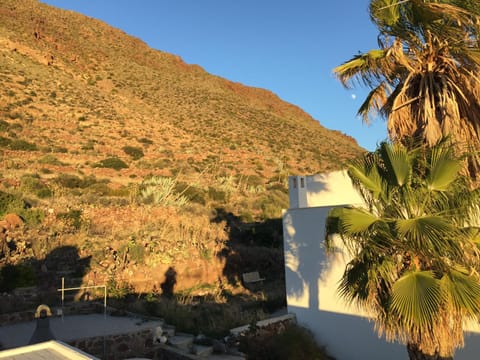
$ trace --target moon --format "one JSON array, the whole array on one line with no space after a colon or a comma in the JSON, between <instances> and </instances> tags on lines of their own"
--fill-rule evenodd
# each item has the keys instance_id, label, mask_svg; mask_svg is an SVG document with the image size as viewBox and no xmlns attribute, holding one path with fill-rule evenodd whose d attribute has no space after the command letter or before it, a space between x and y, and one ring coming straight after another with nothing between
<instances>
[{"instance_id":1,"label":"moon","mask_svg":"<svg viewBox=\"0 0 480 360\"><path fill-rule=\"evenodd\" d=\"M351 94L352 101L353 100L357 99L356 98L356 94Z\"/></svg>"}]
</instances>

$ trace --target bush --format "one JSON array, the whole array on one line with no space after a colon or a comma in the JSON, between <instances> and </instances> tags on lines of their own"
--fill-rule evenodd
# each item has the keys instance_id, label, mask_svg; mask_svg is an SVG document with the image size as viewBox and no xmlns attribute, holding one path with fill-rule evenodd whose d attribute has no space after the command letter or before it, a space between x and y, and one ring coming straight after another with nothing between
<instances>
[{"instance_id":1,"label":"bush","mask_svg":"<svg viewBox=\"0 0 480 360\"><path fill-rule=\"evenodd\" d=\"M34 270L32 268L25 265L5 265L0 271L0 292L8 292L18 287L32 286L36 284L36 279Z\"/></svg>"},{"instance_id":2,"label":"bush","mask_svg":"<svg viewBox=\"0 0 480 360\"><path fill-rule=\"evenodd\" d=\"M249 360L302 360L306 359L313 360L335 360L326 351L324 347L317 345L311 333L306 329L294 324L287 324L283 330L281 327L274 329L278 325L274 324L268 327L257 329L253 329L240 339L240 351L244 352Z\"/></svg>"},{"instance_id":3,"label":"bush","mask_svg":"<svg viewBox=\"0 0 480 360\"><path fill-rule=\"evenodd\" d=\"M73 209L67 212L63 213L58 213L57 215L57 219L61 219L65 221L68 225L72 226L73 228L77 230L81 228L82 222L82 211Z\"/></svg>"},{"instance_id":4,"label":"bush","mask_svg":"<svg viewBox=\"0 0 480 360\"><path fill-rule=\"evenodd\" d=\"M0 147L4 147L5 148L10 146L11 142L12 141L8 138L2 137L0 135Z\"/></svg>"},{"instance_id":5,"label":"bush","mask_svg":"<svg viewBox=\"0 0 480 360\"><path fill-rule=\"evenodd\" d=\"M51 190L49 189L47 185L43 183L37 175L23 175L21 178L21 182L20 189L24 192L28 193L33 194L40 198L46 198L51 196L52 194Z\"/></svg>"},{"instance_id":6,"label":"bush","mask_svg":"<svg viewBox=\"0 0 480 360\"><path fill-rule=\"evenodd\" d=\"M62 186L66 188L75 189L82 188L86 188L93 185L97 183L96 177L92 175L83 178L83 179L75 175L67 174L60 174L55 178L55 182Z\"/></svg>"},{"instance_id":7,"label":"bush","mask_svg":"<svg viewBox=\"0 0 480 360\"><path fill-rule=\"evenodd\" d=\"M95 183L97 184L93 184L88 187L88 192L95 195L100 196L107 196L112 195L112 190L107 184L103 183Z\"/></svg>"},{"instance_id":8,"label":"bush","mask_svg":"<svg viewBox=\"0 0 480 360\"><path fill-rule=\"evenodd\" d=\"M67 153L68 151L68 149L64 147L60 146L57 146L52 149L53 152L62 153Z\"/></svg>"},{"instance_id":9,"label":"bush","mask_svg":"<svg viewBox=\"0 0 480 360\"><path fill-rule=\"evenodd\" d=\"M42 222L44 218L44 214L43 210L39 209L32 209L30 204L29 204L20 197L6 192L0 191L0 217L2 217L8 213L13 213L17 214L24 220L27 225L36 225Z\"/></svg>"},{"instance_id":10,"label":"bush","mask_svg":"<svg viewBox=\"0 0 480 360\"><path fill-rule=\"evenodd\" d=\"M144 155L144 154L141 148L130 146L124 146L122 149L126 154L132 157L132 159L137 160L143 157Z\"/></svg>"},{"instance_id":11,"label":"bush","mask_svg":"<svg viewBox=\"0 0 480 360\"><path fill-rule=\"evenodd\" d=\"M25 202L19 197L12 194L1 191L0 192L0 217L3 217L6 213L13 212L17 213L21 210L25 208Z\"/></svg>"},{"instance_id":12,"label":"bush","mask_svg":"<svg viewBox=\"0 0 480 360\"><path fill-rule=\"evenodd\" d=\"M150 145L153 144L153 141L150 139L143 137L144 138L139 138L137 141L146 145Z\"/></svg>"},{"instance_id":13,"label":"bush","mask_svg":"<svg viewBox=\"0 0 480 360\"><path fill-rule=\"evenodd\" d=\"M35 151L37 150L37 146L24 140L17 139L13 139L8 147L12 150L29 151Z\"/></svg>"},{"instance_id":14,"label":"bush","mask_svg":"<svg viewBox=\"0 0 480 360\"><path fill-rule=\"evenodd\" d=\"M65 164L58 160L54 155L48 154L39 159L38 162L40 164L45 164L61 166Z\"/></svg>"},{"instance_id":15,"label":"bush","mask_svg":"<svg viewBox=\"0 0 480 360\"><path fill-rule=\"evenodd\" d=\"M5 132L7 131L9 127L9 123L3 120L0 120L0 130L1 132Z\"/></svg>"},{"instance_id":16,"label":"bush","mask_svg":"<svg viewBox=\"0 0 480 360\"><path fill-rule=\"evenodd\" d=\"M108 168L119 170L124 168L128 168L128 165L122 160L116 157L111 157L100 161L100 162L93 165L93 167Z\"/></svg>"},{"instance_id":17,"label":"bush","mask_svg":"<svg viewBox=\"0 0 480 360\"><path fill-rule=\"evenodd\" d=\"M30 226L34 226L40 224L43 220L45 218L45 214L43 210L42 209L34 208L36 209L30 208L25 208L21 210L20 209L19 214L26 224Z\"/></svg>"},{"instance_id":18,"label":"bush","mask_svg":"<svg viewBox=\"0 0 480 360\"><path fill-rule=\"evenodd\" d=\"M186 183L182 182L178 182L175 186L175 191L180 194L184 195L189 201L203 205L207 204L206 203L206 197L207 193L206 190L202 189L201 188L189 185Z\"/></svg>"},{"instance_id":19,"label":"bush","mask_svg":"<svg viewBox=\"0 0 480 360\"><path fill-rule=\"evenodd\" d=\"M262 212L263 219L268 219L277 218L281 217L282 209L286 209L289 205L289 201L288 194L284 193L279 190L270 190L263 196L258 201L257 205L259 205Z\"/></svg>"},{"instance_id":20,"label":"bush","mask_svg":"<svg viewBox=\"0 0 480 360\"><path fill-rule=\"evenodd\" d=\"M66 188L74 189L75 188L82 188L84 187L83 180L79 177L75 175L65 174L60 174L55 178L55 182L56 182L60 185Z\"/></svg>"}]
</instances>

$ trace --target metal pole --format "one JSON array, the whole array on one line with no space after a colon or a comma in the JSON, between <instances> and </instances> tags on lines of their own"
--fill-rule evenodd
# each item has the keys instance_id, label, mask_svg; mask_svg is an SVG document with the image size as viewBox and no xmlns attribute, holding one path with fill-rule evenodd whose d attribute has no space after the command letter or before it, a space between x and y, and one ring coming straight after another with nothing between
<instances>
[{"instance_id":1,"label":"metal pole","mask_svg":"<svg viewBox=\"0 0 480 360\"><path fill-rule=\"evenodd\" d=\"M107 304L107 288L105 284L104 289L104 317L106 320Z\"/></svg>"},{"instance_id":2,"label":"metal pole","mask_svg":"<svg viewBox=\"0 0 480 360\"><path fill-rule=\"evenodd\" d=\"M61 296L62 304L61 308L62 312L62 323L64 320L64 287L65 289L64 284L64 277L62 277L62 294Z\"/></svg>"}]
</instances>

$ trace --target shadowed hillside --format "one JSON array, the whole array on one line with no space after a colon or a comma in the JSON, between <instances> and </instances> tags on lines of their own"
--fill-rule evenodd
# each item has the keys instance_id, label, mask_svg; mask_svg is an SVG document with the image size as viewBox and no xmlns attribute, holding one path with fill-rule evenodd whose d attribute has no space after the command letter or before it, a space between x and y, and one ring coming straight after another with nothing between
<instances>
[{"instance_id":1,"label":"shadowed hillside","mask_svg":"<svg viewBox=\"0 0 480 360\"><path fill-rule=\"evenodd\" d=\"M84 282L110 281L115 286L134 286L139 292L164 283L164 275L171 266L176 270L177 289L213 282L227 275L230 282L240 274L225 274L226 253L236 258L234 269L243 270L242 249L250 248L248 264L277 264L274 271L281 272L281 229L278 220L282 208L288 207L286 179L289 174L322 172L336 169L363 151L353 139L336 131L327 130L299 108L283 101L269 91L245 86L207 73L199 66L186 64L177 56L149 48L145 43L97 20L51 7L34 0L1 0L0 8L0 218L9 213L19 214L24 222L21 228L4 229L1 241L7 242L0 264L10 264L29 257L40 259L59 246L77 246L81 257L91 257L90 271ZM273 249L273 253L250 250L256 246ZM22 244L22 252L14 244Z\"/></svg>"}]
</instances>

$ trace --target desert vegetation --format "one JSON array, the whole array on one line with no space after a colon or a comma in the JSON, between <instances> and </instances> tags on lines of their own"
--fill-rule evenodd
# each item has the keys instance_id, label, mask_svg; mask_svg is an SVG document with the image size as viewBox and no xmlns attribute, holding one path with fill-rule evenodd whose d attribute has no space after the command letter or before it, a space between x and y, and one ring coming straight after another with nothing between
<instances>
[{"instance_id":1,"label":"desert vegetation","mask_svg":"<svg viewBox=\"0 0 480 360\"><path fill-rule=\"evenodd\" d=\"M259 319L284 304L281 210L288 206L287 180L288 174L321 172L340 168L344 162L362 152L353 139L325 128L301 110L265 90L251 88L208 74L198 66L186 64L176 56L152 49L139 40L96 20L50 7L35 0L4 0L0 5L0 165L0 242L1 291L10 291L19 286L40 286L44 291L38 300L55 304L59 295L49 290L58 288L62 276L69 284L108 284L109 300L121 307L165 317L173 313L183 329L203 326L203 331L217 333L248 320ZM255 292L243 287L240 273L257 269L268 280L263 291ZM19 311L29 304L14 303L1 305L1 311ZM17 216L19 220L12 226L4 216ZM200 318L192 317L193 308Z\"/></svg>"}]
</instances>

